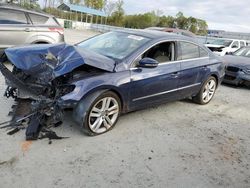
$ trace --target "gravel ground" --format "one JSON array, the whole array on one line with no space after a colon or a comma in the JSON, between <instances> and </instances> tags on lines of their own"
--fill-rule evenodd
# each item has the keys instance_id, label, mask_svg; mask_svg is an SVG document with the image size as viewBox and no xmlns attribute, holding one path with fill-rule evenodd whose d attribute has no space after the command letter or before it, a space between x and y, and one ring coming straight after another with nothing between
<instances>
[{"instance_id":1,"label":"gravel ground","mask_svg":"<svg viewBox=\"0 0 250 188\"><path fill-rule=\"evenodd\" d=\"M122 116L116 126L112 131L97 137L89 137L84 135L72 120L70 111L65 114L65 120L63 125L55 129L58 135L71 137L63 140L53 140L51 145L47 139L26 143L24 130L12 136L6 135L6 130L0 130L0 188L25 188L30 187L34 188L47 187L65 188L72 187L162 187L195 188L233 187L241 188L250 186L250 108L249 89L229 87L221 85L218 90L213 100L210 104L203 106L195 104L187 100L164 104L158 107L130 113ZM78 31L66 30L66 41L70 43L78 42L97 33L86 31ZM13 100L0 97L0 121L8 120L7 114L13 104ZM0 94L2 97L5 87L3 77L0 76Z\"/></svg>"}]
</instances>

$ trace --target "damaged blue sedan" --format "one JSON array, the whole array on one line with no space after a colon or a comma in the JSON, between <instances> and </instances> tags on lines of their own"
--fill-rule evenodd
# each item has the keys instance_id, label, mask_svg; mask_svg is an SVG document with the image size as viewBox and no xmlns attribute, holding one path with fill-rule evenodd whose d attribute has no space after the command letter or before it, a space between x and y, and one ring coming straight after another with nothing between
<instances>
[{"instance_id":1,"label":"damaged blue sedan","mask_svg":"<svg viewBox=\"0 0 250 188\"><path fill-rule=\"evenodd\" d=\"M192 98L196 103L203 104L209 103L213 97L218 86L221 82L224 75L224 67L221 61L208 49L191 38L187 37L158 31L142 30L126 30L106 33L89 39L73 46L65 44L18 47L6 49L1 59L0 69L6 80L8 87L5 94L8 97L31 100L31 109L33 113L40 110L39 124L43 124L40 119L49 119L55 124L63 119L61 113L64 109L72 109L74 119L88 135L98 135L113 129L119 117L123 113L137 110L171 101L187 98ZM11 70L4 65L8 62L14 66Z\"/></svg>"}]
</instances>

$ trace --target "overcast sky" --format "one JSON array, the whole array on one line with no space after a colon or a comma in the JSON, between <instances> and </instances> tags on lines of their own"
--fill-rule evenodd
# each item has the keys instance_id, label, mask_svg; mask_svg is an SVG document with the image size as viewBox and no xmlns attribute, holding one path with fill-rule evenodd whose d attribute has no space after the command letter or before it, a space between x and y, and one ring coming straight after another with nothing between
<instances>
[{"instance_id":1,"label":"overcast sky","mask_svg":"<svg viewBox=\"0 0 250 188\"><path fill-rule=\"evenodd\" d=\"M133 14L142 13L154 10L159 10L163 11L164 15L170 15L174 16L179 11L183 12L185 16L191 16L202 19L206 20L210 29L220 29L229 31L250 32L250 0L124 0L124 7L126 14Z\"/></svg>"}]
</instances>

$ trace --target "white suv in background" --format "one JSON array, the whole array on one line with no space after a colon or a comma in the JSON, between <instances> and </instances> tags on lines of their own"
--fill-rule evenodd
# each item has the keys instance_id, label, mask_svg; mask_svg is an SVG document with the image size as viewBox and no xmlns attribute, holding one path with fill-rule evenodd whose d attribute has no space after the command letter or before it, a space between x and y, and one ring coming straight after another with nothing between
<instances>
[{"instance_id":1,"label":"white suv in background","mask_svg":"<svg viewBox=\"0 0 250 188\"><path fill-rule=\"evenodd\" d=\"M0 5L0 56L4 49L10 47L19 45L32 44L48 44L59 43L64 42L64 30L62 26L58 22L54 16L45 13L41 13L24 9L17 6L9 5Z\"/></svg>"},{"instance_id":2,"label":"white suv in background","mask_svg":"<svg viewBox=\"0 0 250 188\"><path fill-rule=\"evenodd\" d=\"M225 56L223 55L229 54L234 52L240 48L247 45L247 42L245 40L231 39L226 39L220 38L218 39L217 39L208 44L205 44L208 48L216 54L220 56Z\"/></svg>"}]
</instances>

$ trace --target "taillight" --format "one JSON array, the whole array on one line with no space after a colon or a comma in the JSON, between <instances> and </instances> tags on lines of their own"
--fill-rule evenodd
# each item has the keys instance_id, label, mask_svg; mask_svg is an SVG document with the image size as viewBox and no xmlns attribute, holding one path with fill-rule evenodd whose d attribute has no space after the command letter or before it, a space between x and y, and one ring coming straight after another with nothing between
<instances>
[{"instance_id":1,"label":"taillight","mask_svg":"<svg viewBox=\"0 0 250 188\"><path fill-rule=\"evenodd\" d=\"M64 34L64 29L62 28L49 28L50 31L57 32L62 35Z\"/></svg>"}]
</instances>

